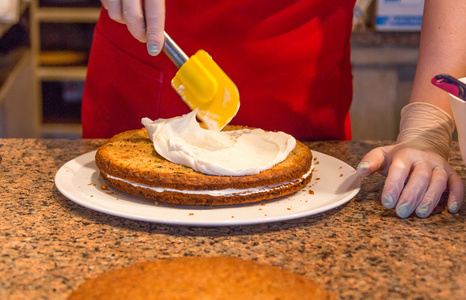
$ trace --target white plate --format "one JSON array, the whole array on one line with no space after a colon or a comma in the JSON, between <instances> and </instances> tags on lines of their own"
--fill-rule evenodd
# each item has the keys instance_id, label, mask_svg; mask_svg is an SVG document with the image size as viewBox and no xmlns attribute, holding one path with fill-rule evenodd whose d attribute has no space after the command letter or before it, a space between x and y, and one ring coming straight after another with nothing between
<instances>
[{"instance_id":1,"label":"white plate","mask_svg":"<svg viewBox=\"0 0 466 300\"><path fill-rule=\"evenodd\" d=\"M217 207L186 206L182 205L172 206L168 204L160 203L156 205L152 201L129 195L111 188L104 190L100 187L105 183L96 167L94 158L96 151L91 151L68 162L59 169L55 177L55 185L64 196L78 204L99 212L130 219L169 224L199 226L223 226L253 224L281 221L299 218L324 212L344 204L350 200L359 192L361 183L359 176L351 166L335 158L319 152L313 151L315 168L311 182L303 189L294 194L276 199L249 204Z\"/></svg>"}]
</instances>

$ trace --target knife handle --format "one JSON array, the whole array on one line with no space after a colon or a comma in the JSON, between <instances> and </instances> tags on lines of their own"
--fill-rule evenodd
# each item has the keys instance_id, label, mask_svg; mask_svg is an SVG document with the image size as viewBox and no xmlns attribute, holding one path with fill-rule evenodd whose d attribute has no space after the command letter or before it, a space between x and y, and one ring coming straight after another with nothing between
<instances>
[{"instance_id":1,"label":"knife handle","mask_svg":"<svg viewBox=\"0 0 466 300\"><path fill-rule=\"evenodd\" d=\"M164 30L164 36L165 40L164 45L162 50L170 59L175 65L179 69L189 58L169 36Z\"/></svg>"},{"instance_id":2,"label":"knife handle","mask_svg":"<svg viewBox=\"0 0 466 300\"><path fill-rule=\"evenodd\" d=\"M463 100L466 100L466 84L451 76L447 74L438 74L440 75L436 75L432 80L432 83L436 86L446 91Z\"/></svg>"}]
</instances>

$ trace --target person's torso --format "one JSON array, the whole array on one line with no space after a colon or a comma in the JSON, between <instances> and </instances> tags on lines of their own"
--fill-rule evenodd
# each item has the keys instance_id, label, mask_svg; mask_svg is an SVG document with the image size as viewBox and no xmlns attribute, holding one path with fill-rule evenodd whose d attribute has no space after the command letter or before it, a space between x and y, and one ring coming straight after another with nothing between
<instances>
[{"instance_id":1,"label":"person's torso","mask_svg":"<svg viewBox=\"0 0 466 300\"><path fill-rule=\"evenodd\" d=\"M205 49L236 84L240 92L241 108L232 123L291 133L299 138L314 139L344 139L347 134L344 128L344 122L349 110L352 95L349 39L351 32L352 13L355 0L309 0L295 1L273 0L168 0L166 4L166 31L189 56L199 49ZM104 10L96 30L118 48L126 52L134 59L161 70L164 80L157 109L146 116L153 118L174 116L187 112L187 107L170 87L170 81L177 69L164 54L154 57L148 56L145 44L134 41L125 26L110 20Z\"/></svg>"}]
</instances>

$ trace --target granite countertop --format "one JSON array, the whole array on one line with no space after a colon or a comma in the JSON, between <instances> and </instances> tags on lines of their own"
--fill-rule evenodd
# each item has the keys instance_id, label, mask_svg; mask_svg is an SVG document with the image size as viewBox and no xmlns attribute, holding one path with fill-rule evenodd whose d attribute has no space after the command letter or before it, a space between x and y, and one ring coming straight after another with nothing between
<instances>
[{"instance_id":1,"label":"granite countertop","mask_svg":"<svg viewBox=\"0 0 466 300\"><path fill-rule=\"evenodd\" d=\"M347 204L320 214L294 220L255 225L220 227L197 227L159 224L125 219L100 213L78 205L64 197L54 186L54 175L63 164L80 155L96 149L103 140L72 140L0 139L0 184L1 190L0 213L0 299L66 299L71 292L85 280L104 272L140 261L186 256L234 256L269 264L310 278L342 299L466 299L466 211L464 207L455 216L445 210L445 196L431 218L421 219L413 216L406 219L399 219L392 210L383 209L379 199L385 177L375 175L363 180L361 192ZM328 154L344 161L354 167L368 150L386 143L368 141L364 142L313 142L307 144L314 150ZM462 178L466 181L466 171L455 142L452 149L451 162Z\"/></svg>"}]
</instances>

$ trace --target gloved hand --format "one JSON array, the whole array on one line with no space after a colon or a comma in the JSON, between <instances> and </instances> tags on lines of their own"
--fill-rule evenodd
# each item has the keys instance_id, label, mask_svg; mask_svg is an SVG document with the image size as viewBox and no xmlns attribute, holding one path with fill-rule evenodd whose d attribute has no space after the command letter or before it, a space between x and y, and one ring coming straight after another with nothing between
<instances>
[{"instance_id":1,"label":"gloved hand","mask_svg":"<svg viewBox=\"0 0 466 300\"><path fill-rule=\"evenodd\" d=\"M165 9L165 0L144 0L144 5L142 4L142 0L101 0L103 7L108 10L110 18L122 24L126 24L129 31L138 41L147 43L147 49L149 54L154 56L159 54L163 47L164 41Z\"/></svg>"},{"instance_id":2,"label":"gloved hand","mask_svg":"<svg viewBox=\"0 0 466 300\"><path fill-rule=\"evenodd\" d=\"M396 144L374 149L364 156L357 168L357 172L363 176L367 176L377 171L381 174L387 176L382 193L382 204L389 209L396 206L396 212L399 217L406 218L415 210L417 215L422 218L429 216L438 203L443 192L449 189L448 208L451 213L458 212L463 201L464 187L460 178L447 161L451 137L454 127L454 121L447 113L433 105L419 102L414 102L403 108L399 135Z\"/></svg>"}]
</instances>

